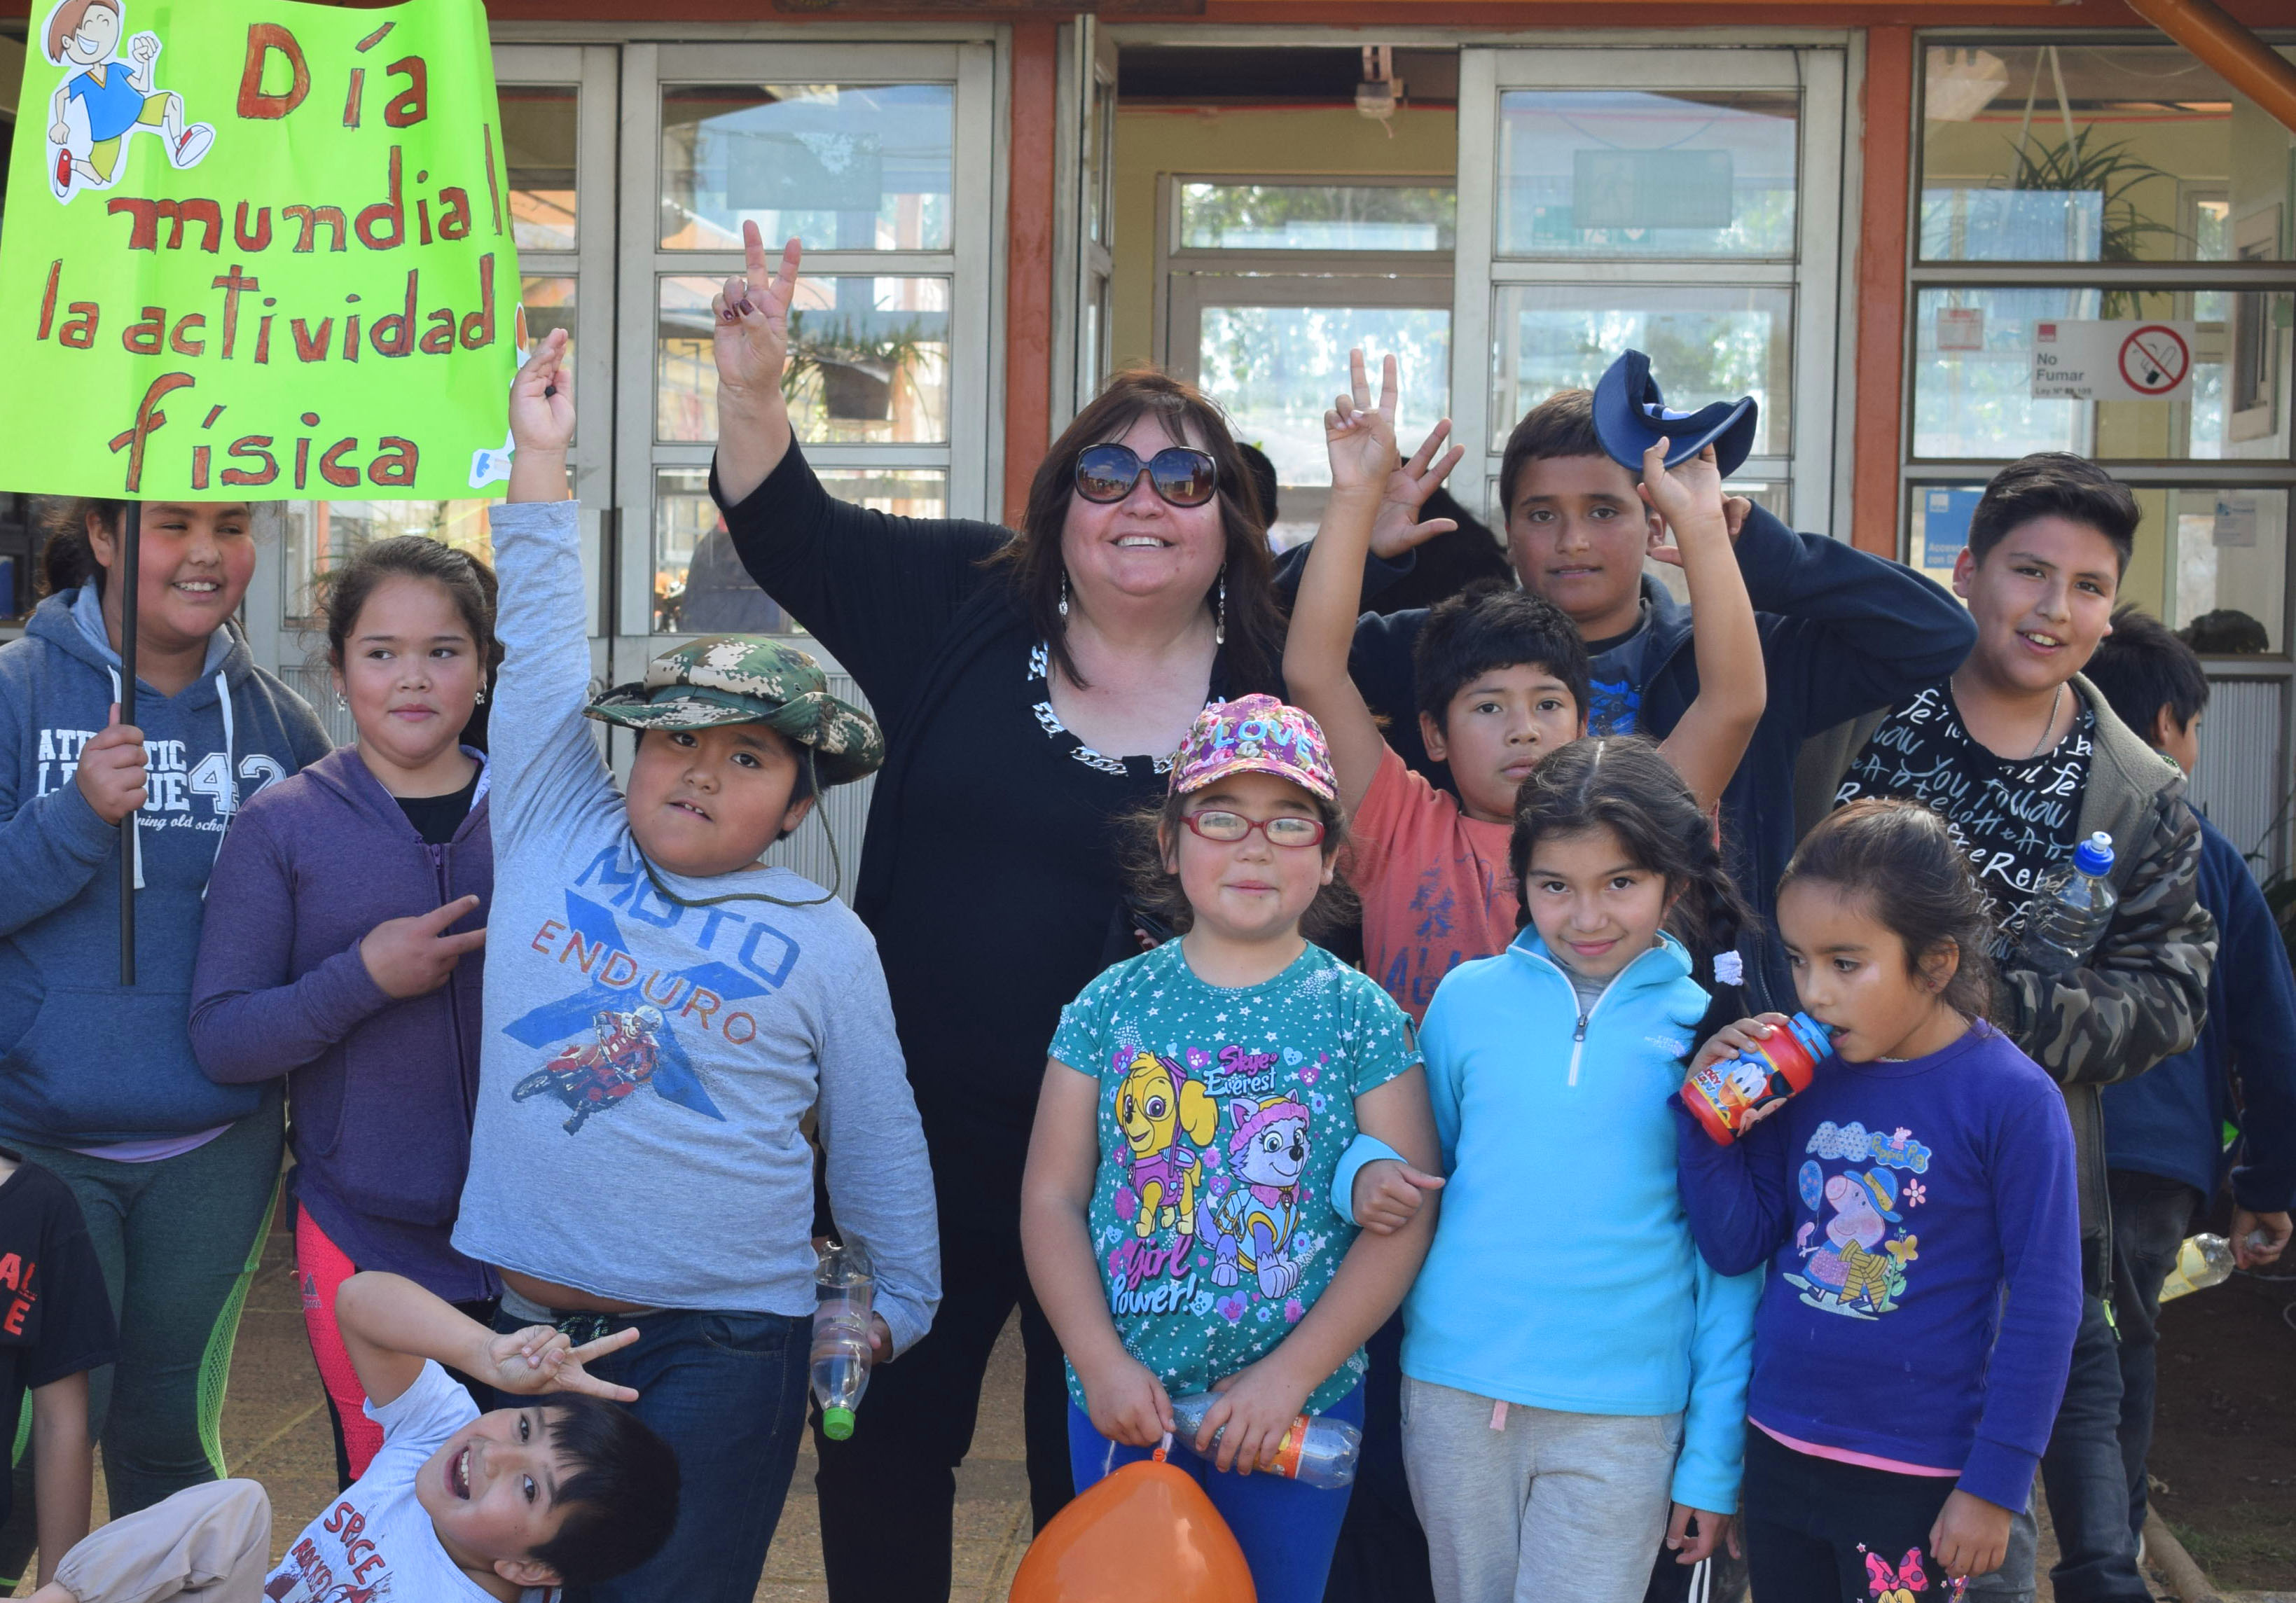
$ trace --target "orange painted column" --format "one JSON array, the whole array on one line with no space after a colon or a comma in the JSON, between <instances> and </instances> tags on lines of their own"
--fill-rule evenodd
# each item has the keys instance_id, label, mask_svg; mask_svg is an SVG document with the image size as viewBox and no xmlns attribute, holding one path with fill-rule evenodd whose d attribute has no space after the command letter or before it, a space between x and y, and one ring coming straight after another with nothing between
<instances>
[{"instance_id":1,"label":"orange painted column","mask_svg":"<svg viewBox=\"0 0 2296 1603\"><path fill-rule=\"evenodd\" d=\"M1052 323L1054 303L1056 106L1059 19L1026 17L1012 23L1010 179L1007 249L1004 519L1008 526L1019 526L1030 481L1050 443Z\"/></svg>"},{"instance_id":2,"label":"orange painted column","mask_svg":"<svg viewBox=\"0 0 2296 1603\"><path fill-rule=\"evenodd\" d=\"M1916 53L1909 27L1877 26L1868 29L1863 104L1863 195L1857 258L1857 400L1854 421L1851 541L1859 549L1896 559L1900 507L1898 472L1905 384L1905 324L1909 314L1906 281L1909 189L1912 179L1912 116Z\"/></svg>"}]
</instances>

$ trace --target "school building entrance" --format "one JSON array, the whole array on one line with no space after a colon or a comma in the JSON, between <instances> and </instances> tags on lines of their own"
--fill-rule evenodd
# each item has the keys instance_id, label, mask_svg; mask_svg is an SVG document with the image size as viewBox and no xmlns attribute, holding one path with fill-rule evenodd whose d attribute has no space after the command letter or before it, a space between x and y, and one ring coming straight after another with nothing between
<instances>
[{"instance_id":1,"label":"school building entrance","mask_svg":"<svg viewBox=\"0 0 2296 1603\"><path fill-rule=\"evenodd\" d=\"M794 630L740 569L706 491L714 420L708 300L740 261L742 222L807 247L789 383L799 436L836 493L890 511L1010 519L1047 442L1114 365L1153 361L1203 386L1277 466L1280 544L1312 531L1324 492L1320 416L1353 343L1403 360L1408 445L1447 408L1469 454L1451 488L1491 525L1499 448L1521 413L1554 388L1589 384L1621 346L1648 350L1675 405L1755 395L1761 437L1734 483L1790 521L1946 576L1985 477L2029 450L2090 454L2136 487L2146 516L2124 593L2179 627L2206 619L2215 698L2194 795L2268 874L2289 865L2291 373L2296 139L2236 65L2165 35L2117 0L2064 4L1561 6L1491 0L1308 6L1292 0L1139 0L1074 15L1016 0L870 10L831 0L498 0L492 9L528 325L571 331L584 410L571 473L585 512L596 672L627 680L669 642L718 630ZM334 701L307 635L312 578L360 542L412 530L483 551L485 503L335 503L273 510L245 621L257 652L325 709ZM29 498L0 494L0 619L20 619L33 601ZM2296 53L2276 0L2238 0L2229 10L2286 59ZM18 82L25 0L0 0L0 86ZM834 799L836 827L857 840L863 787Z\"/></svg>"}]
</instances>

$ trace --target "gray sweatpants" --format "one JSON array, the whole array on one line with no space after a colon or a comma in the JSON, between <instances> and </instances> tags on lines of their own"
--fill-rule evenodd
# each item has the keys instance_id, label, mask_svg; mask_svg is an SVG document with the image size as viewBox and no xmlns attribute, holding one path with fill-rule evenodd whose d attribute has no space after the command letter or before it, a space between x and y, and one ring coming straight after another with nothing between
<instances>
[{"instance_id":1,"label":"gray sweatpants","mask_svg":"<svg viewBox=\"0 0 2296 1603\"><path fill-rule=\"evenodd\" d=\"M57 1566L56 1582L82 1603L160 1603L176 1599L207 1603L261 1603L269 1556L271 1511L265 1488L252 1480L229 1479L192 1487L100 1527L70 1550Z\"/></svg>"},{"instance_id":2,"label":"gray sweatpants","mask_svg":"<svg viewBox=\"0 0 2296 1603\"><path fill-rule=\"evenodd\" d=\"M1403 1450L1413 1499L1427 1534L1435 1594L1440 1603L1641 1603L1670 1510L1670 1485L1680 1443L1683 1416L1590 1416L1510 1404L1500 1418L1494 1400L1406 1377L1402 1381Z\"/></svg>"}]
</instances>

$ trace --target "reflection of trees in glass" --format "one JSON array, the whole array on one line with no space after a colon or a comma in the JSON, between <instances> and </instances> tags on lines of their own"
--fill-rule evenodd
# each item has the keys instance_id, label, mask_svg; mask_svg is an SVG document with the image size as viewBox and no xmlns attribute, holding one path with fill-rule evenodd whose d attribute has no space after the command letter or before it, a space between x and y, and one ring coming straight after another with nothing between
<instances>
[{"instance_id":1,"label":"reflection of trees in glass","mask_svg":"<svg viewBox=\"0 0 2296 1603\"><path fill-rule=\"evenodd\" d=\"M1406 408L1423 420L1440 413L1447 393L1449 316L1439 310L1209 306L1202 311L1199 386L1227 411L1239 438L1258 442L1272 459L1283 485L1324 485L1330 479L1322 415L1346 380L1348 352L1361 345L1375 375L1381 357L1393 353L1400 365Z\"/></svg>"},{"instance_id":2,"label":"reflection of trees in glass","mask_svg":"<svg viewBox=\"0 0 2296 1603\"><path fill-rule=\"evenodd\" d=\"M1366 244L1375 247L1449 249L1453 247L1456 206L1456 191L1448 186L1235 185L1187 184L1182 195L1184 244L1199 249L1245 244L1275 246L1280 237L1295 232L1305 237L1285 243L1293 247L1366 248L1346 239L1353 227L1376 232ZM1429 244L1396 247L1377 237L1404 228L1433 230ZM1241 234L1257 236L1245 241L1231 237Z\"/></svg>"},{"instance_id":3,"label":"reflection of trees in glass","mask_svg":"<svg viewBox=\"0 0 2296 1603\"><path fill-rule=\"evenodd\" d=\"M1530 402L1563 388L1591 388L1620 352L1631 348L1646 353L1669 405L1687 411L1714 401L1754 395L1767 416L1770 404L1769 365L1777 335L1771 315L1764 311L1648 312L1624 310L1525 311L1520 319L1521 390Z\"/></svg>"}]
</instances>

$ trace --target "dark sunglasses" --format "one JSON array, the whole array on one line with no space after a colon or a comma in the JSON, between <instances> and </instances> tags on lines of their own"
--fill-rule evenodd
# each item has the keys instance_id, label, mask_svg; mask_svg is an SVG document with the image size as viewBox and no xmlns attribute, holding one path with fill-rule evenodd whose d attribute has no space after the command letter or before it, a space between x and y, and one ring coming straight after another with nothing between
<instances>
[{"instance_id":1,"label":"dark sunglasses","mask_svg":"<svg viewBox=\"0 0 2296 1603\"><path fill-rule=\"evenodd\" d=\"M1172 446L1160 451L1145 463L1130 447L1117 443L1089 446L1078 456L1074 475L1076 491L1088 501L1104 503L1119 502L1130 494L1145 471L1156 494L1171 505L1188 507L1201 506L1211 499L1217 490L1217 464L1210 454L1192 447Z\"/></svg>"}]
</instances>

